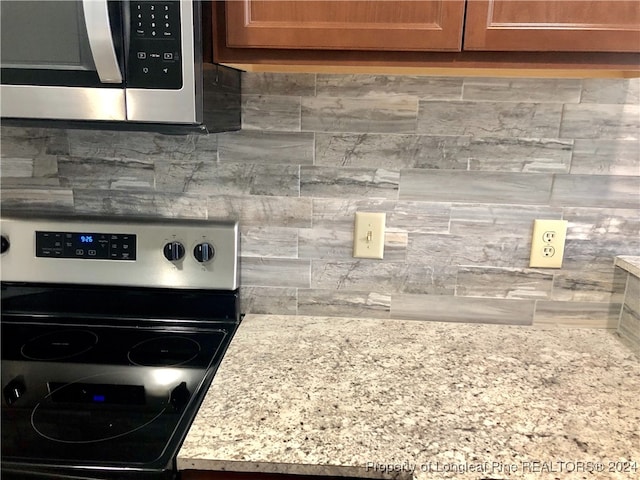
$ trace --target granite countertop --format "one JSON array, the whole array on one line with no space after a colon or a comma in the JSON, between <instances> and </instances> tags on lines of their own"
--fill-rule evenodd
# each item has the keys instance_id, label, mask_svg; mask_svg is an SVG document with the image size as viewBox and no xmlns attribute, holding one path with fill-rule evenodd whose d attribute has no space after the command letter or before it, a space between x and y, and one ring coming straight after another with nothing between
<instances>
[{"instance_id":1,"label":"granite countertop","mask_svg":"<svg viewBox=\"0 0 640 480\"><path fill-rule=\"evenodd\" d=\"M634 479L633 461L640 471L640 362L612 331L369 319L250 315L241 324L176 460L179 469L219 470L414 479L608 478Z\"/></svg>"},{"instance_id":2,"label":"granite countertop","mask_svg":"<svg viewBox=\"0 0 640 480\"><path fill-rule=\"evenodd\" d=\"M640 256L617 256L614 261L614 264L622 268L628 272L640 278Z\"/></svg>"}]
</instances>

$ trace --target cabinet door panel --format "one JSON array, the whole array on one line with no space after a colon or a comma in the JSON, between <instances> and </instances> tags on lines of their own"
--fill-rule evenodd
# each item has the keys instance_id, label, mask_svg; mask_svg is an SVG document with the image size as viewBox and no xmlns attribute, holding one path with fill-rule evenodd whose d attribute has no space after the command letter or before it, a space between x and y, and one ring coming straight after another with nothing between
<instances>
[{"instance_id":1,"label":"cabinet door panel","mask_svg":"<svg viewBox=\"0 0 640 480\"><path fill-rule=\"evenodd\" d=\"M602 0L598 1L576 0L515 1L510 0L469 0L467 8L464 50L517 51L541 51L636 52L640 51L640 0Z\"/></svg>"},{"instance_id":2,"label":"cabinet door panel","mask_svg":"<svg viewBox=\"0 0 640 480\"><path fill-rule=\"evenodd\" d=\"M238 47L299 49L394 50L404 51L419 50L459 51L461 47L462 29L465 0L394 1L304 0L295 1L257 0L236 0L226 2L227 47Z\"/></svg>"}]
</instances>

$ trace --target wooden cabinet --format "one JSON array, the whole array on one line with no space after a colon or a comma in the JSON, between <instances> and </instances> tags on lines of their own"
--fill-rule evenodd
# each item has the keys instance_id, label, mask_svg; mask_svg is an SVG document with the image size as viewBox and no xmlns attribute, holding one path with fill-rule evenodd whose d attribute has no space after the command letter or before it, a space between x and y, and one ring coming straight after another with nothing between
<instances>
[{"instance_id":1,"label":"wooden cabinet","mask_svg":"<svg viewBox=\"0 0 640 480\"><path fill-rule=\"evenodd\" d=\"M220 63L237 64L283 64L415 67L527 68L603 68L640 71L640 0L405 0L399 1L367 0L228 0L212 2L213 24L213 60Z\"/></svg>"},{"instance_id":2,"label":"wooden cabinet","mask_svg":"<svg viewBox=\"0 0 640 480\"><path fill-rule=\"evenodd\" d=\"M461 47L462 31L465 4L464 0L365 1L323 0L281 1L271 0L237 0L227 2L226 13L227 34L226 43L228 47L307 49L425 51L459 51Z\"/></svg>"},{"instance_id":3,"label":"wooden cabinet","mask_svg":"<svg viewBox=\"0 0 640 480\"><path fill-rule=\"evenodd\" d=\"M626 1L549 0L539 1L486 0L470 0L467 5L464 50L495 51L561 51L584 52L640 52L640 0Z\"/></svg>"}]
</instances>

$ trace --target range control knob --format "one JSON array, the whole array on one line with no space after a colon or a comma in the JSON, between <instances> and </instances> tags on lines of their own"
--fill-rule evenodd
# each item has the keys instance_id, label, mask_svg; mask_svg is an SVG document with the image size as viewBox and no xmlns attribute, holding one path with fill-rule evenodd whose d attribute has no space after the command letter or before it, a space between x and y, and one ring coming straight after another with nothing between
<instances>
[{"instance_id":1,"label":"range control knob","mask_svg":"<svg viewBox=\"0 0 640 480\"><path fill-rule=\"evenodd\" d=\"M201 263L205 263L213 259L215 251L212 245L208 243L199 243L194 249L193 253L196 260Z\"/></svg>"},{"instance_id":2,"label":"range control knob","mask_svg":"<svg viewBox=\"0 0 640 480\"><path fill-rule=\"evenodd\" d=\"M187 387L186 382L182 382L171 391L170 398L169 402L173 407L175 411L179 411L186 406L190 397L190 393Z\"/></svg>"},{"instance_id":3,"label":"range control knob","mask_svg":"<svg viewBox=\"0 0 640 480\"><path fill-rule=\"evenodd\" d=\"M5 253L9 248L10 244L8 238L4 236L1 236L0 239L0 253Z\"/></svg>"},{"instance_id":4,"label":"range control knob","mask_svg":"<svg viewBox=\"0 0 640 480\"><path fill-rule=\"evenodd\" d=\"M12 405L18 401L22 397L26 391L26 387L22 376L12 379L4 388L3 393L7 405Z\"/></svg>"},{"instance_id":5,"label":"range control knob","mask_svg":"<svg viewBox=\"0 0 640 480\"><path fill-rule=\"evenodd\" d=\"M163 251L165 258L172 262L180 260L185 254L185 249L181 242L175 241L165 244Z\"/></svg>"}]
</instances>

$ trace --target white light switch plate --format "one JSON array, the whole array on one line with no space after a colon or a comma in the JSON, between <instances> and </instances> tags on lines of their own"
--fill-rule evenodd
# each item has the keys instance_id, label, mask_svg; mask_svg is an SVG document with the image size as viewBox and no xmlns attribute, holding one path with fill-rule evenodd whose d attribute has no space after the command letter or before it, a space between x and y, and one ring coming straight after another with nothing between
<instances>
[{"instance_id":1,"label":"white light switch plate","mask_svg":"<svg viewBox=\"0 0 640 480\"><path fill-rule=\"evenodd\" d=\"M354 239L353 256L357 258L365 258L382 259L384 254L385 219L386 213L356 212L355 216Z\"/></svg>"}]
</instances>

